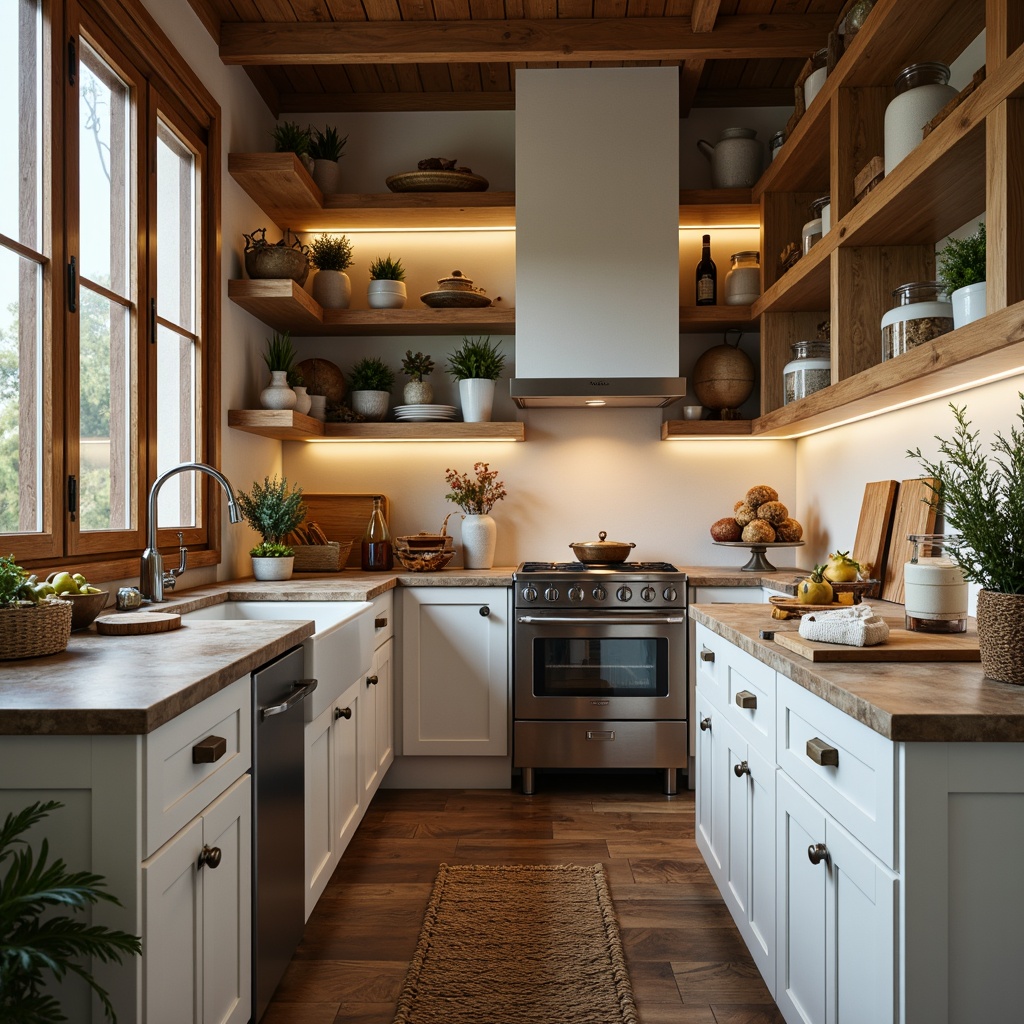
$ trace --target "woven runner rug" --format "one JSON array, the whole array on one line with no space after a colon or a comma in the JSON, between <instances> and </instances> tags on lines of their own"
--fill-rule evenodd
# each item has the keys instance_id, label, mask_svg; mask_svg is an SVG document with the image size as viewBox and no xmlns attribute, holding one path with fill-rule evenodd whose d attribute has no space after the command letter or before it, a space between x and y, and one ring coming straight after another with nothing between
<instances>
[{"instance_id":1,"label":"woven runner rug","mask_svg":"<svg viewBox=\"0 0 1024 1024\"><path fill-rule=\"evenodd\" d=\"M431 894L417 948L398 1002L395 1024L639 1024L603 866L459 866L441 865Z\"/></svg>"}]
</instances>

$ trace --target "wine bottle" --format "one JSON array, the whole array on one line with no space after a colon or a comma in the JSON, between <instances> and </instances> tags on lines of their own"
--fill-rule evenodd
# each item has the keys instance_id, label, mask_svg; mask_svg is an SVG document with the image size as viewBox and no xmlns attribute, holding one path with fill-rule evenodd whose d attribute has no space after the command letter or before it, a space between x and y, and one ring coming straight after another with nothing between
<instances>
[{"instance_id":1,"label":"wine bottle","mask_svg":"<svg viewBox=\"0 0 1024 1024\"><path fill-rule=\"evenodd\" d=\"M383 515L381 498L376 495L373 499L373 508L371 517L361 542L361 569L365 571L387 571L393 569L393 553L391 537Z\"/></svg>"},{"instance_id":2,"label":"wine bottle","mask_svg":"<svg viewBox=\"0 0 1024 1024\"><path fill-rule=\"evenodd\" d=\"M710 241L710 234L704 234L702 240L702 253L701 258L696 267L696 302L697 306L706 305L715 305L717 301L717 271L715 263L711 260Z\"/></svg>"}]
</instances>

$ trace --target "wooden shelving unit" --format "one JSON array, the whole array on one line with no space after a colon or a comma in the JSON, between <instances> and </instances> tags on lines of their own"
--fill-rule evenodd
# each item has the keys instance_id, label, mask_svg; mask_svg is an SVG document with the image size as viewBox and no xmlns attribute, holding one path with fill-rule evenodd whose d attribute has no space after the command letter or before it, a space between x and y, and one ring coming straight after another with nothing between
<instances>
[{"instance_id":1,"label":"wooden shelving unit","mask_svg":"<svg viewBox=\"0 0 1024 1024\"><path fill-rule=\"evenodd\" d=\"M753 420L667 420L662 423L661 440L705 438L750 437L752 433Z\"/></svg>"}]
</instances>

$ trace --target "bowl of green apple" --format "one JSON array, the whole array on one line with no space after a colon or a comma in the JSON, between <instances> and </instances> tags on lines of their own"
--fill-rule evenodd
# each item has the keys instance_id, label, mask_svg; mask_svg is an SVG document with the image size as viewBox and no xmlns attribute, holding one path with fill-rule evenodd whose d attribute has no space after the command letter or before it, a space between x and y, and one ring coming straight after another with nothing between
<instances>
[{"instance_id":1,"label":"bowl of green apple","mask_svg":"<svg viewBox=\"0 0 1024 1024\"><path fill-rule=\"evenodd\" d=\"M84 629L88 627L106 606L110 593L90 585L83 574L62 571L49 574L46 583L53 587L54 594L61 599L72 604L72 631Z\"/></svg>"}]
</instances>

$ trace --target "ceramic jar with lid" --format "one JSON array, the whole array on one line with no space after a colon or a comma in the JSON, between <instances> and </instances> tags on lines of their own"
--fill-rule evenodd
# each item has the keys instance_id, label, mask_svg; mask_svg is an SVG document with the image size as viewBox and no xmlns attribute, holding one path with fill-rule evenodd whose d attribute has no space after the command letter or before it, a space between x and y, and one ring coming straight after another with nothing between
<instances>
[{"instance_id":1,"label":"ceramic jar with lid","mask_svg":"<svg viewBox=\"0 0 1024 1024\"><path fill-rule=\"evenodd\" d=\"M802 251L805 256L814 244L821 239L823 231L822 218L822 208L830 203L830 196L823 196L813 201L810 207L811 219L802 226Z\"/></svg>"},{"instance_id":2,"label":"ceramic jar with lid","mask_svg":"<svg viewBox=\"0 0 1024 1024\"><path fill-rule=\"evenodd\" d=\"M830 341L823 339L803 340L791 343L792 359L783 367L784 405L807 396L831 384L831 375Z\"/></svg>"},{"instance_id":3,"label":"ceramic jar with lid","mask_svg":"<svg viewBox=\"0 0 1024 1024\"><path fill-rule=\"evenodd\" d=\"M805 109L809 107L826 81L827 75L827 60L828 52L827 48L822 48L814 53L811 58L811 72L803 82Z\"/></svg>"},{"instance_id":4,"label":"ceramic jar with lid","mask_svg":"<svg viewBox=\"0 0 1024 1024\"><path fill-rule=\"evenodd\" d=\"M961 568L951 556L943 551L945 543L956 538L934 533L933 535L911 535L908 539L913 542L912 557L904 566L905 598L905 626L908 630L932 633L958 633L967 631L968 619L968 585ZM920 554L925 548L931 552L927 557Z\"/></svg>"},{"instance_id":5,"label":"ceramic jar with lid","mask_svg":"<svg viewBox=\"0 0 1024 1024\"><path fill-rule=\"evenodd\" d=\"M887 360L953 330L952 305L944 293L942 284L936 281L903 283L891 292L897 304L884 314L881 322L882 344L882 359Z\"/></svg>"},{"instance_id":6,"label":"ceramic jar with lid","mask_svg":"<svg viewBox=\"0 0 1024 1024\"><path fill-rule=\"evenodd\" d=\"M729 305L750 305L761 295L759 251L742 251L731 255L731 266L725 280L724 289L724 304Z\"/></svg>"},{"instance_id":7,"label":"ceramic jar with lid","mask_svg":"<svg viewBox=\"0 0 1024 1024\"><path fill-rule=\"evenodd\" d=\"M895 82L896 95L886 108L884 119L884 161L886 176L922 141L924 126L952 99L958 95L957 90L949 85L950 68L942 62L923 62L908 66L901 71Z\"/></svg>"}]
</instances>

